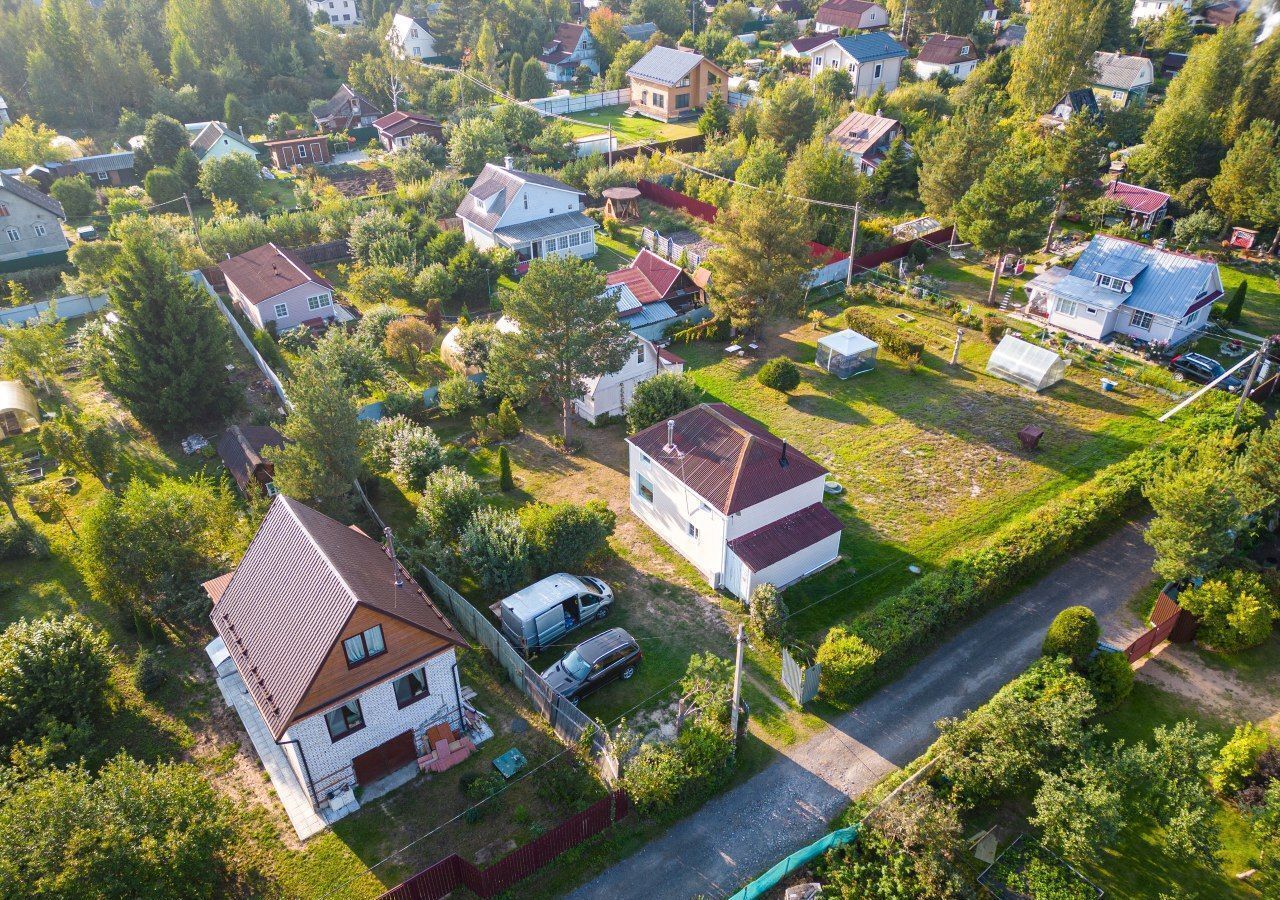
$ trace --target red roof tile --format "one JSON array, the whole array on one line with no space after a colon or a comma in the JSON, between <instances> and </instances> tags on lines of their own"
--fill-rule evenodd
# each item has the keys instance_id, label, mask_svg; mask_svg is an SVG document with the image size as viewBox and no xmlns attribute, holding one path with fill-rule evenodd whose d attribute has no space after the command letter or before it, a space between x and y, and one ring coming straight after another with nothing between
<instances>
[{"instance_id":1,"label":"red roof tile","mask_svg":"<svg viewBox=\"0 0 1280 900\"><path fill-rule=\"evenodd\" d=\"M680 267L658 256L648 249L642 249L630 266L608 274L606 280L609 286L626 285L640 303L644 304L658 302L668 295L681 273Z\"/></svg>"},{"instance_id":2,"label":"red roof tile","mask_svg":"<svg viewBox=\"0 0 1280 900\"><path fill-rule=\"evenodd\" d=\"M332 289L331 284L316 273L296 255L273 244L269 243L217 264L229 283L233 284L248 300L256 305L266 301L286 291L307 283L316 283Z\"/></svg>"},{"instance_id":3,"label":"red roof tile","mask_svg":"<svg viewBox=\"0 0 1280 900\"><path fill-rule=\"evenodd\" d=\"M1150 214L1155 212L1170 201L1170 195L1151 189L1114 180L1108 187L1106 193L1106 197L1117 200L1125 208L1131 211L1143 214Z\"/></svg>"},{"instance_id":4,"label":"red roof tile","mask_svg":"<svg viewBox=\"0 0 1280 900\"><path fill-rule=\"evenodd\" d=\"M662 421L630 437L628 441L670 472L697 494L725 514L736 513L825 475L826 469L793 447L789 447L762 425L723 403L700 404L675 415L674 452L664 452L667 441L667 423Z\"/></svg>"},{"instance_id":5,"label":"red roof tile","mask_svg":"<svg viewBox=\"0 0 1280 900\"><path fill-rule=\"evenodd\" d=\"M741 561L753 572L758 572L816 543L842 531L842 521L819 502L728 542L728 546Z\"/></svg>"}]
</instances>

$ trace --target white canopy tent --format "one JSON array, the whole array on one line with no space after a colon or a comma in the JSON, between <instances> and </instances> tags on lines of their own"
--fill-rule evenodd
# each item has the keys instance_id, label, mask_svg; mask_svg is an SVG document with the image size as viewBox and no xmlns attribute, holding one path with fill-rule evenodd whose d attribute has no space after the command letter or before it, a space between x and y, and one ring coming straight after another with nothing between
<instances>
[{"instance_id":1,"label":"white canopy tent","mask_svg":"<svg viewBox=\"0 0 1280 900\"><path fill-rule=\"evenodd\" d=\"M993 352L987 366L988 373L1038 392L1055 384L1064 377L1067 362L1052 351L1023 340L1012 334L1007 334Z\"/></svg>"},{"instance_id":2,"label":"white canopy tent","mask_svg":"<svg viewBox=\"0 0 1280 900\"><path fill-rule=\"evenodd\" d=\"M827 372L843 379L874 369L878 345L873 341L852 329L846 329L839 332L821 337L818 342L815 361L815 365Z\"/></svg>"}]
</instances>

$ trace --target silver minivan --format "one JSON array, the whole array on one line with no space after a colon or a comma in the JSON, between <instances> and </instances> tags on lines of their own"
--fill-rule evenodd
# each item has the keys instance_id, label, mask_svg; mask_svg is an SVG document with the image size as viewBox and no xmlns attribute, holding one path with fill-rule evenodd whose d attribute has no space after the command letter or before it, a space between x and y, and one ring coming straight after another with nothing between
<instances>
[{"instance_id":1,"label":"silver minivan","mask_svg":"<svg viewBox=\"0 0 1280 900\"><path fill-rule=\"evenodd\" d=\"M499 619L502 632L526 657L556 642L560 637L584 624L607 616L614 599L612 590L602 581L593 577L559 573L547 577L490 606L490 610Z\"/></svg>"}]
</instances>

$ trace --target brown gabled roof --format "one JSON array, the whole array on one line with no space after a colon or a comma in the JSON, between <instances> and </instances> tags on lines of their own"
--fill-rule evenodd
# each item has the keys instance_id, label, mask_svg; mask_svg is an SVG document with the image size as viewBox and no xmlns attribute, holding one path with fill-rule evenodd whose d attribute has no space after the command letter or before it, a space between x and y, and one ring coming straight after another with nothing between
<instances>
[{"instance_id":1,"label":"brown gabled roof","mask_svg":"<svg viewBox=\"0 0 1280 900\"><path fill-rule=\"evenodd\" d=\"M543 48L543 53L537 58L542 62L548 64L557 64L572 55L576 50L587 25L565 22L558 25L550 44Z\"/></svg>"},{"instance_id":2,"label":"brown gabled roof","mask_svg":"<svg viewBox=\"0 0 1280 900\"><path fill-rule=\"evenodd\" d=\"M849 28L855 28L860 27L863 15L878 4L861 0L828 0L817 9L816 18L817 23L834 27Z\"/></svg>"},{"instance_id":3,"label":"brown gabled roof","mask_svg":"<svg viewBox=\"0 0 1280 900\"><path fill-rule=\"evenodd\" d=\"M730 541L726 544L744 564L754 572L759 572L780 561L842 530L842 521L819 502Z\"/></svg>"},{"instance_id":4,"label":"brown gabled roof","mask_svg":"<svg viewBox=\"0 0 1280 900\"><path fill-rule=\"evenodd\" d=\"M966 61L977 61L979 56L975 44L967 37L944 34L933 34L928 36L920 50L918 59L923 62L942 65L951 65ZM963 52L967 47L967 53Z\"/></svg>"},{"instance_id":5,"label":"brown gabled roof","mask_svg":"<svg viewBox=\"0 0 1280 900\"><path fill-rule=\"evenodd\" d=\"M416 113L401 111L394 111L374 121L373 126L380 134L394 137L406 133L427 133L438 140L442 139L442 127L439 121L432 117Z\"/></svg>"},{"instance_id":6,"label":"brown gabled roof","mask_svg":"<svg viewBox=\"0 0 1280 900\"><path fill-rule=\"evenodd\" d=\"M233 426L224 432L217 445L218 454L243 493L255 479L256 470L263 463L262 451L269 447L280 447L284 445L284 437L272 426Z\"/></svg>"},{"instance_id":7,"label":"brown gabled roof","mask_svg":"<svg viewBox=\"0 0 1280 900\"><path fill-rule=\"evenodd\" d=\"M255 305L263 303L290 289L309 283L315 283L332 289L332 285L293 253L269 243L217 264L225 277Z\"/></svg>"},{"instance_id":8,"label":"brown gabled roof","mask_svg":"<svg viewBox=\"0 0 1280 900\"><path fill-rule=\"evenodd\" d=\"M613 286L625 284L640 303L647 304L660 301L668 295L682 273L680 267L658 256L644 247L629 266L610 273L606 276L607 285Z\"/></svg>"},{"instance_id":9,"label":"brown gabled roof","mask_svg":"<svg viewBox=\"0 0 1280 900\"><path fill-rule=\"evenodd\" d=\"M855 111L839 123L829 134L829 139L847 153L862 156L874 148L897 128L899 124L897 120L883 116Z\"/></svg>"},{"instance_id":10,"label":"brown gabled roof","mask_svg":"<svg viewBox=\"0 0 1280 900\"><path fill-rule=\"evenodd\" d=\"M215 579L205 585L211 596L218 594L211 618L274 737L280 738L292 722L298 706L355 609L360 605L396 618L453 645L466 646L466 642L398 562L391 561L382 546L355 528L350 528L290 498L277 495L244 556L229 580ZM398 571L402 583L397 587L394 572Z\"/></svg>"},{"instance_id":11,"label":"brown gabled roof","mask_svg":"<svg viewBox=\"0 0 1280 900\"><path fill-rule=\"evenodd\" d=\"M628 441L670 472L702 498L725 514L736 513L825 475L828 470L771 434L764 426L723 403L710 403L685 410L674 417L674 450L667 452L667 424L664 420L630 437Z\"/></svg>"}]
</instances>

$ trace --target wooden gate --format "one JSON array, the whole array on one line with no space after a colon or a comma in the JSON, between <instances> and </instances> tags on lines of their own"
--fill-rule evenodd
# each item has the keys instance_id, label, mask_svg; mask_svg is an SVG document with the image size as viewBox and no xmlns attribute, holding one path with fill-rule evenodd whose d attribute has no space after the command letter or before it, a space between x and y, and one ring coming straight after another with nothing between
<instances>
[{"instance_id":1,"label":"wooden gate","mask_svg":"<svg viewBox=\"0 0 1280 900\"><path fill-rule=\"evenodd\" d=\"M807 667L800 666L794 659L787 648L783 648L782 659L782 681L797 702L802 706L815 698L818 692L820 682L821 666L816 663Z\"/></svg>"},{"instance_id":2,"label":"wooden gate","mask_svg":"<svg viewBox=\"0 0 1280 900\"><path fill-rule=\"evenodd\" d=\"M1151 614L1152 627L1129 644L1123 651L1128 661L1132 664L1139 660L1165 640L1170 640L1176 643L1186 643L1194 637L1199 624L1194 616L1182 608L1176 601L1178 590L1176 586L1169 584L1162 590Z\"/></svg>"}]
</instances>

